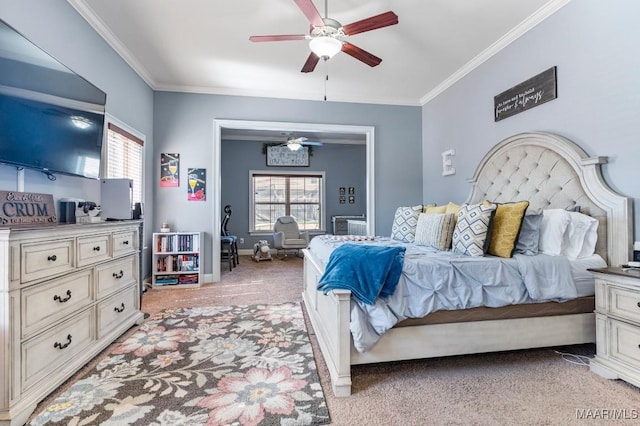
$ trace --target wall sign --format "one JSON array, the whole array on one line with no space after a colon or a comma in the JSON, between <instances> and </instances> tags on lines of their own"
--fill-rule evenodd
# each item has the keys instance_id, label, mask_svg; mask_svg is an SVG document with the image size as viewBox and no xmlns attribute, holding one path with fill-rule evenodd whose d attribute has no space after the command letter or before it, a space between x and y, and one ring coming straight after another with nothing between
<instances>
[{"instance_id":1,"label":"wall sign","mask_svg":"<svg viewBox=\"0 0 640 426\"><path fill-rule=\"evenodd\" d=\"M57 218L52 194L46 194L4 191L0 191L0 226L4 225L8 226L25 225L51 225L57 223Z\"/></svg>"},{"instance_id":2,"label":"wall sign","mask_svg":"<svg viewBox=\"0 0 640 426\"><path fill-rule=\"evenodd\" d=\"M547 70L505 91L494 97L494 117L496 122L554 99L557 97L557 89L556 66Z\"/></svg>"},{"instance_id":3,"label":"wall sign","mask_svg":"<svg viewBox=\"0 0 640 426\"><path fill-rule=\"evenodd\" d=\"M304 146L296 151L291 151L288 147L279 145L281 146L268 146L266 150L266 166L273 166L308 167L309 165L309 152L308 147Z\"/></svg>"}]
</instances>

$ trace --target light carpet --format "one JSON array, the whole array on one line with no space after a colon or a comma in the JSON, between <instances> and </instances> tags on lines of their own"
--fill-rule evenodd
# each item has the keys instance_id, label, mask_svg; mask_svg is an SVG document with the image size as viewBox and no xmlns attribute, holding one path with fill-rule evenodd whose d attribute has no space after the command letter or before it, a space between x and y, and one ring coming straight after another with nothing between
<instances>
[{"instance_id":1,"label":"light carpet","mask_svg":"<svg viewBox=\"0 0 640 426\"><path fill-rule=\"evenodd\" d=\"M226 424L249 425L321 425L330 423L329 415L300 305L296 303L232 306L214 306L166 309L154 315L119 344L112 347L107 356L42 409L30 424L101 425L221 425Z\"/></svg>"}]
</instances>

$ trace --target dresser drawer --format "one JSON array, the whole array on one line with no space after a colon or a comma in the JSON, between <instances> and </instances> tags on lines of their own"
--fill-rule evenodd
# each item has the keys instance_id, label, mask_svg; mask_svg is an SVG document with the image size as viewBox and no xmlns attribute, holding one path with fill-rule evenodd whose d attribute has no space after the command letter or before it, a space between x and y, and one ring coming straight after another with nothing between
<instances>
[{"instance_id":1,"label":"dresser drawer","mask_svg":"<svg viewBox=\"0 0 640 426\"><path fill-rule=\"evenodd\" d=\"M112 237L113 245L113 257L118 257L130 253L137 252L137 245L138 233L132 230L131 231L119 232L114 233Z\"/></svg>"},{"instance_id":2,"label":"dresser drawer","mask_svg":"<svg viewBox=\"0 0 640 426\"><path fill-rule=\"evenodd\" d=\"M98 339L103 337L116 327L120 326L125 320L133 315L137 313L136 302L136 290L135 285L131 285L130 287L123 291L114 295L98 304L97 314L98 324Z\"/></svg>"},{"instance_id":3,"label":"dresser drawer","mask_svg":"<svg viewBox=\"0 0 640 426\"><path fill-rule=\"evenodd\" d=\"M137 262L136 257L131 256L124 259L115 261L96 267L96 298L99 299L136 281L137 271Z\"/></svg>"},{"instance_id":4,"label":"dresser drawer","mask_svg":"<svg viewBox=\"0 0 640 426\"><path fill-rule=\"evenodd\" d=\"M611 320L610 347L610 356L635 368L640 367L640 328L615 320Z\"/></svg>"},{"instance_id":5,"label":"dresser drawer","mask_svg":"<svg viewBox=\"0 0 640 426\"><path fill-rule=\"evenodd\" d=\"M640 292L638 292L613 286L609 286L609 313L624 319L640 323Z\"/></svg>"},{"instance_id":6,"label":"dresser drawer","mask_svg":"<svg viewBox=\"0 0 640 426\"><path fill-rule=\"evenodd\" d=\"M110 258L110 238L109 233L87 237L78 238L77 242L78 250L78 266L83 266L99 262Z\"/></svg>"},{"instance_id":7,"label":"dresser drawer","mask_svg":"<svg viewBox=\"0 0 640 426\"><path fill-rule=\"evenodd\" d=\"M95 308L89 308L61 323L57 326L27 341L22 344L22 391L24 392L35 386L47 376L52 375L58 369L64 368L64 364L70 362L79 354L90 346L94 340L92 324L95 320Z\"/></svg>"},{"instance_id":8,"label":"dresser drawer","mask_svg":"<svg viewBox=\"0 0 640 426\"><path fill-rule=\"evenodd\" d=\"M92 269L71 274L59 279L29 287L22 291L21 299L22 307L22 338L27 338L46 326L87 306L92 302Z\"/></svg>"},{"instance_id":9,"label":"dresser drawer","mask_svg":"<svg viewBox=\"0 0 640 426\"><path fill-rule=\"evenodd\" d=\"M24 283L52 276L70 271L74 269L74 239L63 239L61 240L40 242L36 243L29 243L21 245L21 281Z\"/></svg>"}]
</instances>

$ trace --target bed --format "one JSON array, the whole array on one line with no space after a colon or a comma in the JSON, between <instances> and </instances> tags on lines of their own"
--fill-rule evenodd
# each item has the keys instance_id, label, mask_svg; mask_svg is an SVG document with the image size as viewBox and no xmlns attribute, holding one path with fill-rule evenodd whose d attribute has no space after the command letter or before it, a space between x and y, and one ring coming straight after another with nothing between
<instances>
[{"instance_id":1,"label":"bed","mask_svg":"<svg viewBox=\"0 0 640 426\"><path fill-rule=\"evenodd\" d=\"M409 319L383 333L372 347L364 351L357 351L350 331L352 295L349 290L331 290L325 294L317 289L327 263L326 256L305 249L303 301L331 377L332 389L336 396L351 395L351 365L531 348L595 342L595 321L592 298L580 298L570 303L546 303L543 310L537 305L534 313L527 313L527 307L483 308L436 312L421 319ZM489 200L499 203L528 199L530 211L579 207L580 211L598 220L598 237L594 252L610 265L620 265L627 261L631 252L631 204L629 199L617 194L606 185L601 174L600 166L608 161L606 157L590 157L574 143L558 135L540 132L517 134L497 144L484 156L470 180L471 191L466 203L471 204Z\"/></svg>"}]
</instances>

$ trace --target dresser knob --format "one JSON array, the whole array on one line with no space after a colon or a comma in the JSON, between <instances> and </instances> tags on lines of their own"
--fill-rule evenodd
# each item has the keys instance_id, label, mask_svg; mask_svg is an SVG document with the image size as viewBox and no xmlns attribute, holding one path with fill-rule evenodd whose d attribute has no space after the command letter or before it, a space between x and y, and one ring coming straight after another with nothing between
<instances>
[{"instance_id":1,"label":"dresser knob","mask_svg":"<svg viewBox=\"0 0 640 426\"><path fill-rule=\"evenodd\" d=\"M93 251L100 251L100 246L95 246L93 249Z\"/></svg>"},{"instance_id":2,"label":"dresser knob","mask_svg":"<svg viewBox=\"0 0 640 426\"><path fill-rule=\"evenodd\" d=\"M69 288L66 293L67 297L63 298L61 296L57 295L56 294L53 298L54 301L57 301L61 303L64 303L70 300L71 298L71 291Z\"/></svg>"},{"instance_id":3,"label":"dresser knob","mask_svg":"<svg viewBox=\"0 0 640 426\"><path fill-rule=\"evenodd\" d=\"M55 255L51 255L53 256L48 256L47 260L50 261L55 261L57 260L57 256Z\"/></svg>"},{"instance_id":4,"label":"dresser knob","mask_svg":"<svg viewBox=\"0 0 640 426\"><path fill-rule=\"evenodd\" d=\"M640 309L640 300L638 303L637 301L637 305Z\"/></svg>"},{"instance_id":5,"label":"dresser knob","mask_svg":"<svg viewBox=\"0 0 640 426\"><path fill-rule=\"evenodd\" d=\"M127 241L126 239L124 242L123 240L123 245L128 245L129 243L128 239Z\"/></svg>"},{"instance_id":6,"label":"dresser knob","mask_svg":"<svg viewBox=\"0 0 640 426\"><path fill-rule=\"evenodd\" d=\"M115 273L115 272L111 275L115 278L118 279L122 278L124 274L122 270L120 270L119 273Z\"/></svg>"},{"instance_id":7,"label":"dresser knob","mask_svg":"<svg viewBox=\"0 0 640 426\"><path fill-rule=\"evenodd\" d=\"M124 302L123 304L122 302L120 307L114 307L114 311L118 313L120 313L124 311L125 307Z\"/></svg>"}]
</instances>

